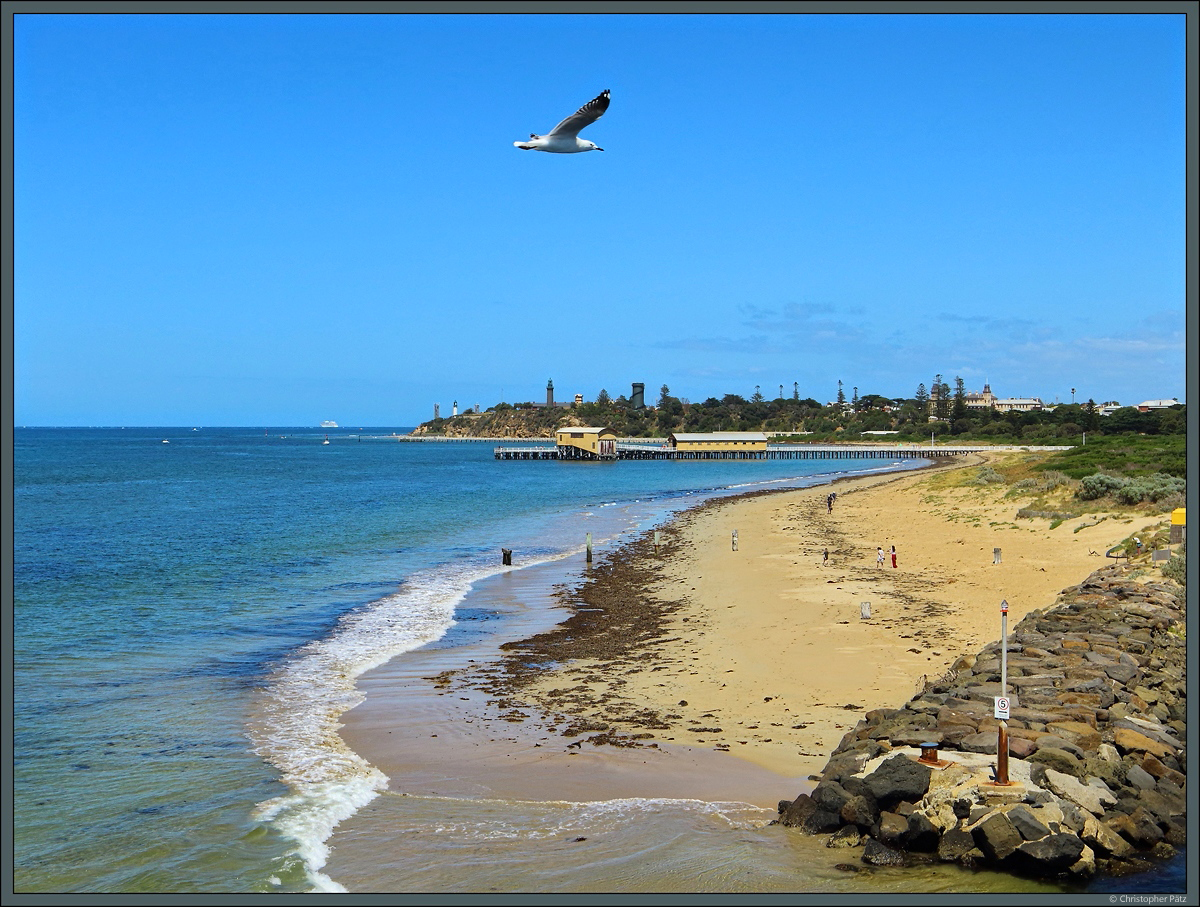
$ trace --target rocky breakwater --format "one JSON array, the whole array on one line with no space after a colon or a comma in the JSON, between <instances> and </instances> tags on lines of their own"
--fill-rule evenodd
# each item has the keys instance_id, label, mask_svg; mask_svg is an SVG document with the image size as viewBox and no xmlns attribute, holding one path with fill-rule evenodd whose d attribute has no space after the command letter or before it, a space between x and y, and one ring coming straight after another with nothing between
<instances>
[{"instance_id":1,"label":"rocky breakwater","mask_svg":"<svg viewBox=\"0 0 1200 907\"><path fill-rule=\"evenodd\" d=\"M1153 859L1170 857L1185 840L1185 773L1186 769L1184 592L1172 582L1136 582L1124 567L1107 567L1062 592L1053 608L1029 613L1009 634L1008 651L1008 785L996 784L998 737L993 698L1001 694L1001 642L990 644L976 656L962 658L943 679L929 685L901 708L872 710L842 739L811 792L779 804L779 824L829 836L828 846L861 847L863 863L886 866L938 860L1038 877L1085 878L1097 872L1116 875L1150 867ZM940 747L922 758L922 743Z\"/></svg>"}]
</instances>

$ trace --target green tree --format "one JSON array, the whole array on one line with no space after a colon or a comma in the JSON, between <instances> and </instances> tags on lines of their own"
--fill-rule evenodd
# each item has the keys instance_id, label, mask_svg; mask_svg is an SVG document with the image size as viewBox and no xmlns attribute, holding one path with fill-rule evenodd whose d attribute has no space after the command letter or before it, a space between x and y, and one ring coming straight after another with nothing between
<instances>
[{"instance_id":1,"label":"green tree","mask_svg":"<svg viewBox=\"0 0 1200 907\"><path fill-rule=\"evenodd\" d=\"M846 401L846 400L843 388L843 383L839 378L838 382L837 403L842 406Z\"/></svg>"},{"instance_id":2,"label":"green tree","mask_svg":"<svg viewBox=\"0 0 1200 907\"><path fill-rule=\"evenodd\" d=\"M918 415L923 418L927 417L929 413L929 395L922 381L918 386L915 396L914 401Z\"/></svg>"},{"instance_id":3,"label":"green tree","mask_svg":"<svg viewBox=\"0 0 1200 907\"><path fill-rule=\"evenodd\" d=\"M611 399L606 389L602 388L597 396L596 403L601 406L607 406L611 403Z\"/></svg>"},{"instance_id":4,"label":"green tree","mask_svg":"<svg viewBox=\"0 0 1200 907\"><path fill-rule=\"evenodd\" d=\"M950 409L949 386L943 382L941 374L936 374L934 382L934 387L931 393L935 400L934 407L934 415L940 420L945 420L948 418Z\"/></svg>"},{"instance_id":5,"label":"green tree","mask_svg":"<svg viewBox=\"0 0 1200 907\"><path fill-rule=\"evenodd\" d=\"M966 419L968 415L968 410L965 400L964 380L959 376L955 377L955 386L951 416L952 421L956 422Z\"/></svg>"}]
</instances>

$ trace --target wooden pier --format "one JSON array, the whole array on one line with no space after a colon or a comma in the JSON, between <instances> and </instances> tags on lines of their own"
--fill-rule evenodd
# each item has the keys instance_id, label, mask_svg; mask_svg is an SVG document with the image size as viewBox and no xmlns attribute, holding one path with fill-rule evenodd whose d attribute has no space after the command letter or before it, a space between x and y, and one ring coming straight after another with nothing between
<instances>
[{"instance_id":1,"label":"wooden pier","mask_svg":"<svg viewBox=\"0 0 1200 907\"><path fill-rule=\"evenodd\" d=\"M617 443L615 460L786 460L933 459L959 456L974 452L1002 449L1032 449L1016 447L925 446L913 445L896 446L888 445L829 445L811 444L769 445L765 451L682 451L666 446L656 446L627 443ZM494 447L494 458L502 460L580 460L578 455L564 455L556 446L541 445L535 446ZM1070 449L1065 446L1050 449Z\"/></svg>"}]
</instances>

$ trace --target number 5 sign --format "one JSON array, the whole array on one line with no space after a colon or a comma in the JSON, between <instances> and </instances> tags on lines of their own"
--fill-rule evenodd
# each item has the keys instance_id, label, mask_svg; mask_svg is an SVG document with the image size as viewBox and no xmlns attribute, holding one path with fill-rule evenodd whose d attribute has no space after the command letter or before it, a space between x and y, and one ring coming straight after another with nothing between
<instances>
[{"instance_id":1,"label":"number 5 sign","mask_svg":"<svg viewBox=\"0 0 1200 907\"><path fill-rule=\"evenodd\" d=\"M1010 701L1008 697L994 697L994 718L1008 721L1009 717Z\"/></svg>"}]
</instances>

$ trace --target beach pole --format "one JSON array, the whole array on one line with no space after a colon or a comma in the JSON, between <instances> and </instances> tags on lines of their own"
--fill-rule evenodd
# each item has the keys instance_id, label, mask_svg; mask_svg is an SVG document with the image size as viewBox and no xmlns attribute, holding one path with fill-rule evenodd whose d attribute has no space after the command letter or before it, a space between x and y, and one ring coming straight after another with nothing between
<instances>
[{"instance_id":1,"label":"beach pole","mask_svg":"<svg viewBox=\"0 0 1200 907\"><path fill-rule=\"evenodd\" d=\"M653 535L654 547L656 553L658 552L660 544L660 530L655 530Z\"/></svg>"},{"instance_id":2,"label":"beach pole","mask_svg":"<svg viewBox=\"0 0 1200 907\"><path fill-rule=\"evenodd\" d=\"M871 615L870 601L864 601L860 603L860 615L861 619L866 620L870 619Z\"/></svg>"},{"instance_id":3,"label":"beach pole","mask_svg":"<svg viewBox=\"0 0 1200 907\"><path fill-rule=\"evenodd\" d=\"M1009 782L1008 773L1008 731L1007 727L1008 707L1007 680L1007 632L1008 604L1006 600L1001 601L1002 642L1001 677L1001 693L1002 703L997 704L997 713L999 718L997 752L997 784L1006 786Z\"/></svg>"},{"instance_id":4,"label":"beach pole","mask_svg":"<svg viewBox=\"0 0 1200 907\"><path fill-rule=\"evenodd\" d=\"M589 531L586 535L586 559L587 563L591 563L593 559L592 539L592 535Z\"/></svg>"},{"instance_id":5,"label":"beach pole","mask_svg":"<svg viewBox=\"0 0 1200 907\"><path fill-rule=\"evenodd\" d=\"M738 551L738 532L736 529L732 531L732 551Z\"/></svg>"},{"instance_id":6,"label":"beach pole","mask_svg":"<svg viewBox=\"0 0 1200 907\"><path fill-rule=\"evenodd\" d=\"M1001 548L994 548L994 557L993 564L996 565L1001 564Z\"/></svg>"}]
</instances>

